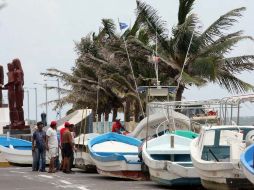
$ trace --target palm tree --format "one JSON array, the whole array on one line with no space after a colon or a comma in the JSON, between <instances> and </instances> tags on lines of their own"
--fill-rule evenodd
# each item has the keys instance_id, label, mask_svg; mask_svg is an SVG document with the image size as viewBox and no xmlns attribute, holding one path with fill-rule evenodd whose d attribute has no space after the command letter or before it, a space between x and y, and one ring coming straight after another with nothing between
<instances>
[{"instance_id":1,"label":"palm tree","mask_svg":"<svg viewBox=\"0 0 254 190\"><path fill-rule=\"evenodd\" d=\"M138 25L146 28L148 34L150 39L158 38L158 53L162 60L167 63L171 70L171 78L174 78L173 82L178 86L175 99L180 101L185 88L190 85L204 85L210 82L217 83L223 88L227 89L230 93L236 93L245 92L253 89L253 86L239 79L236 75L244 71L252 71L254 67L253 61L254 57L253 55L241 55L233 57L228 56L230 52L237 43L243 40L248 39L252 40L254 39L250 36L243 35L243 31L237 31L229 34L228 31L238 20L245 8L244 7L232 10L221 16L212 24L203 31L199 30L197 26L201 23L196 15L191 12L195 0L179 0L178 23L172 30L170 37L164 23L158 15L157 11L149 5L141 1L137 0L137 19ZM188 55L187 52L190 45ZM181 72L183 67L182 75Z\"/></svg>"},{"instance_id":2,"label":"palm tree","mask_svg":"<svg viewBox=\"0 0 254 190\"><path fill-rule=\"evenodd\" d=\"M149 41L148 34L142 29L137 31L137 25L135 24L121 36L117 34L114 22L110 19L103 19L102 22L103 27L100 30L98 34L92 33L81 39L80 43L76 43L76 49L78 56L76 63L72 70L71 74L66 73L56 69L49 69L48 72L42 74L52 77L57 77L64 81L66 85L71 87L71 89L66 91L67 96L62 99L61 103L72 103L74 108L89 107L99 114L103 113L107 116L113 109L114 117L116 117L117 110L125 108L125 120L126 122L130 121L131 110L134 109L136 121L141 110L137 93L135 88L134 81L129 65L125 48L122 37L125 36L131 61L132 61L134 71L135 79L139 85L149 85L150 79L155 77L155 73L153 69L153 64L149 61L148 57L152 55L153 49L149 45ZM170 67L162 61L161 65L161 82L167 84L169 81L169 76ZM97 101L97 93L99 93L99 98ZM144 104L144 99L141 103Z\"/></svg>"}]
</instances>

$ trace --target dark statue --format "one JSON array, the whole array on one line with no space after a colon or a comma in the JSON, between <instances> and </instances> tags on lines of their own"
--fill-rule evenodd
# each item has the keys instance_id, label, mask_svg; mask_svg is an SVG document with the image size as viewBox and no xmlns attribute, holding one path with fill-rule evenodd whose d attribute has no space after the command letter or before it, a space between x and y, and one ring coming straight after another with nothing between
<instances>
[{"instance_id":1,"label":"dark statue","mask_svg":"<svg viewBox=\"0 0 254 190\"><path fill-rule=\"evenodd\" d=\"M24 91L23 87L24 83L24 75L20 60L18 59L14 59L12 63L14 67L15 89L16 111L17 109L18 115L18 126L22 127L23 126L25 125L24 116L23 104L24 98Z\"/></svg>"},{"instance_id":2,"label":"dark statue","mask_svg":"<svg viewBox=\"0 0 254 190\"><path fill-rule=\"evenodd\" d=\"M3 86L5 87L1 89L7 89L8 91L9 112L10 116L11 124L11 128L16 129L24 129L25 127L24 114L23 106L24 94L23 84L24 86L24 75L20 60L15 58L12 62L7 64L8 68L8 72L7 75L8 79L8 83Z\"/></svg>"},{"instance_id":3,"label":"dark statue","mask_svg":"<svg viewBox=\"0 0 254 190\"><path fill-rule=\"evenodd\" d=\"M46 125L47 127L47 121L46 117L47 119L47 114L43 112L42 114L41 112L41 120L45 127Z\"/></svg>"},{"instance_id":4,"label":"dark statue","mask_svg":"<svg viewBox=\"0 0 254 190\"><path fill-rule=\"evenodd\" d=\"M3 101L2 89L4 84L4 73L3 66L0 65L0 109L2 107Z\"/></svg>"}]
</instances>

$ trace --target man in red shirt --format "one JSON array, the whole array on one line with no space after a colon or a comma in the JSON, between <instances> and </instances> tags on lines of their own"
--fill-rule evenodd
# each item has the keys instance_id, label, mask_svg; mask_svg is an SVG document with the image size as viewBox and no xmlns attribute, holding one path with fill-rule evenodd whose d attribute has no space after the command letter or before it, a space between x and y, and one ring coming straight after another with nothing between
<instances>
[{"instance_id":1,"label":"man in red shirt","mask_svg":"<svg viewBox=\"0 0 254 190\"><path fill-rule=\"evenodd\" d=\"M62 144L62 140L63 134L70 125L70 123L69 122L65 122L64 124L64 128L60 129L60 144Z\"/></svg>"},{"instance_id":2,"label":"man in red shirt","mask_svg":"<svg viewBox=\"0 0 254 190\"><path fill-rule=\"evenodd\" d=\"M115 120L115 121L112 126L112 132L113 132L117 133L122 134L121 131L121 130L126 131L124 127L122 125L120 121L120 118L117 117Z\"/></svg>"},{"instance_id":3,"label":"man in red shirt","mask_svg":"<svg viewBox=\"0 0 254 190\"><path fill-rule=\"evenodd\" d=\"M64 125L65 126L61 129L60 130L60 140L61 152L62 160L60 168L61 171L63 167L63 162L64 156L63 152L64 152L62 148L63 148L62 144L63 140L63 135L65 131L69 128L70 124L69 122L65 122Z\"/></svg>"}]
</instances>

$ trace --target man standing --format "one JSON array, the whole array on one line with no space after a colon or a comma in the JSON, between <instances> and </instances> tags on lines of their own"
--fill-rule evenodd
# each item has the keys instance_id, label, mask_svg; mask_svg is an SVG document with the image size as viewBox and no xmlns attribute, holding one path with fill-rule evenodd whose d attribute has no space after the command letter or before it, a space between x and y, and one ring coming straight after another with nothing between
<instances>
[{"instance_id":1,"label":"man standing","mask_svg":"<svg viewBox=\"0 0 254 190\"><path fill-rule=\"evenodd\" d=\"M58 141L56 127L57 124L56 121L52 121L49 128L46 133L46 147L49 154L50 159L49 170L48 172L51 173L55 173L55 160L58 155L58 146L59 148Z\"/></svg>"},{"instance_id":2,"label":"man standing","mask_svg":"<svg viewBox=\"0 0 254 190\"><path fill-rule=\"evenodd\" d=\"M62 159L60 169L61 171L63 167L63 162L64 158L63 151L62 146L63 148L62 143L63 136L64 132L68 129L66 128L69 128L70 124L69 122L65 122L64 125L65 126L61 129L60 130L60 141L61 153Z\"/></svg>"},{"instance_id":3,"label":"man standing","mask_svg":"<svg viewBox=\"0 0 254 190\"><path fill-rule=\"evenodd\" d=\"M46 132L42 130L44 126L42 122L38 122L37 125L37 129L33 134L32 140L32 144L33 158L33 171L38 171L45 172L46 158ZM42 161L41 167L40 169L39 163L40 165L40 160Z\"/></svg>"},{"instance_id":4,"label":"man standing","mask_svg":"<svg viewBox=\"0 0 254 190\"><path fill-rule=\"evenodd\" d=\"M70 124L70 128L69 129L71 133L72 137L72 153L70 157L70 170L72 173L72 168L74 167L73 162L74 164L74 151L76 151L75 142L75 135L76 137L74 130L74 124Z\"/></svg>"},{"instance_id":5,"label":"man standing","mask_svg":"<svg viewBox=\"0 0 254 190\"><path fill-rule=\"evenodd\" d=\"M73 148L74 150L73 146L72 137L70 130L70 125L66 127L66 129L63 134L62 141L62 149L64 158L63 161L63 167L62 169L64 173L71 173L70 168L70 159L73 153Z\"/></svg>"}]
</instances>

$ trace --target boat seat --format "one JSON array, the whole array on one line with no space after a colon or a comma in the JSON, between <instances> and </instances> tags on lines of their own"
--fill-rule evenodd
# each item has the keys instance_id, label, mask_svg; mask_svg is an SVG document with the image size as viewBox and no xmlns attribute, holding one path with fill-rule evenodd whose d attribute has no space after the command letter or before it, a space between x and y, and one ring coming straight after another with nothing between
<instances>
[{"instance_id":1,"label":"boat seat","mask_svg":"<svg viewBox=\"0 0 254 190\"><path fill-rule=\"evenodd\" d=\"M151 154L150 156L155 160L165 160L177 162L190 162L191 160L190 154Z\"/></svg>"},{"instance_id":2,"label":"boat seat","mask_svg":"<svg viewBox=\"0 0 254 190\"><path fill-rule=\"evenodd\" d=\"M140 163L140 159L139 159L138 155L124 155L124 157L128 163Z\"/></svg>"},{"instance_id":3,"label":"boat seat","mask_svg":"<svg viewBox=\"0 0 254 190\"><path fill-rule=\"evenodd\" d=\"M209 146L207 145L203 147L203 150L201 159L208 161L215 161L222 162L229 161L230 157L230 146Z\"/></svg>"}]
</instances>

